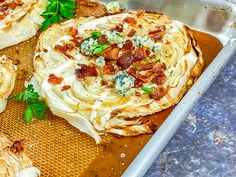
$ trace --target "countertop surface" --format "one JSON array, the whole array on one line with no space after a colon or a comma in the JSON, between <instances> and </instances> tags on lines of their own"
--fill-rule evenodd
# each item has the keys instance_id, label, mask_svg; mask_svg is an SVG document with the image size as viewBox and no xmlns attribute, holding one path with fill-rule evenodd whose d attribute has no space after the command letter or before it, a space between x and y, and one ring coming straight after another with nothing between
<instances>
[{"instance_id":1,"label":"countertop surface","mask_svg":"<svg viewBox=\"0 0 236 177\"><path fill-rule=\"evenodd\" d=\"M175 135L144 177L198 177L236 177L236 51L231 60L205 94L191 112Z\"/></svg>"}]
</instances>

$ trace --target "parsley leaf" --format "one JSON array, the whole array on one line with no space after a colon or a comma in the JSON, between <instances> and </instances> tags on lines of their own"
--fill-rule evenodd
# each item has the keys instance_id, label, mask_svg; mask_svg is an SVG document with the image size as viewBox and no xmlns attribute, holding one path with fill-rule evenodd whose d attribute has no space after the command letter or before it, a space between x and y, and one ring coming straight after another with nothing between
<instances>
[{"instance_id":1,"label":"parsley leaf","mask_svg":"<svg viewBox=\"0 0 236 177\"><path fill-rule=\"evenodd\" d=\"M93 54L95 54L96 55L101 53L109 47L111 46L109 45L107 45L102 43L100 44L94 44L91 46L95 49L93 49Z\"/></svg>"},{"instance_id":2,"label":"parsley leaf","mask_svg":"<svg viewBox=\"0 0 236 177\"><path fill-rule=\"evenodd\" d=\"M159 59L155 61L158 62L160 63L162 61Z\"/></svg>"},{"instance_id":3,"label":"parsley leaf","mask_svg":"<svg viewBox=\"0 0 236 177\"><path fill-rule=\"evenodd\" d=\"M26 110L25 108L24 116L24 120L27 124L28 123L32 120L33 114L32 110L31 110L30 106L27 106Z\"/></svg>"},{"instance_id":4,"label":"parsley leaf","mask_svg":"<svg viewBox=\"0 0 236 177\"><path fill-rule=\"evenodd\" d=\"M74 10L76 7L76 3L71 0L48 0L49 2L49 4L45 11L43 12L41 16L43 16L45 20L44 21L42 24L42 28L43 32L45 30L53 23L59 22L62 18L66 18L69 19L73 17L74 15Z\"/></svg>"},{"instance_id":5,"label":"parsley leaf","mask_svg":"<svg viewBox=\"0 0 236 177\"><path fill-rule=\"evenodd\" d=\"M154 89L154 87L141 87L142 90L148 94L150 94Z\"/></svg>"},{"instance_id":6,"label":"parsley leaf","mask_svg":"<svg viewBox=\"0 0 236 177\"><path fill-rule=\"evenodd\" d=\"M151 61L149 57L147 57L146 59L145 57L145 62L150 63Z\"/></svg>"},{"instance_id":7,"label":"parsley leaf","mask_svg":"<svg viewBox=\"0 0 236 177\"><path fill-rule=\"evenodd\" d=\"M140 66L136 66L135 68L138 72L140 70Z\"/></svg>"},{"instance_id":8,"label":"parsley leaf","mask_svg":"<svg viewBox=\"0 0 236 177\"><path fill-rule=\"evenodd\" d=\"M38 93L34 91L33 85L31 83L24 91L18 94L7 99L7 100L11 100L15 99L19 102L25 102L27 105L27 107L24 112L24 120L27 124L28 123L32 120L33 116L34 116L40 120L45 118L46 109L46 105L45 102L39 100L39 96L40 97Z\"/></svg>"},{"instance_id":9,"label":"parsley leaf","mask_svg":"<svg viewBox=\"0 0 236 177\"><path fill-rule=\"evenodd\" d=\"M92 32L90 37L94 39L100 38L99 37L103 34L101 32L97 31L96 32Z\"/></svg>"}]
</instances>

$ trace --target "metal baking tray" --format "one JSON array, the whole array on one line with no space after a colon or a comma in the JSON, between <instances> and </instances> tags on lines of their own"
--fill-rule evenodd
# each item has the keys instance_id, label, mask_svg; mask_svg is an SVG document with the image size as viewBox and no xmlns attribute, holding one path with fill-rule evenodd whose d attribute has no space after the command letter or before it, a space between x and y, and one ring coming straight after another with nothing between
<instances>
[{"instance_id":1,"label":"metal baking tray","mask_svg":"<svg viewBox=\"0 0 236 177\"><path fill-rule=\"evenodd\" d=\"M211 0L206 1L198 0L120 0L127 10L138 9L145 9L150 11L161 12L173 18L183 22L193 29L211 34L220 40L223 44L223 48L216 58L210 64L198 80L192 87L177 106L162 111L162 117L158 114L153 115L153 118L159 118L158 129L154 135L143 135L136 137L123 138L112 136L106 136L107 143L106 146L96 145L93 139L70 125L64 120L53 115L48 111L46 120L40 121L35 119L28 125L22 121L22 111L26 106L13 101L8 103L7 108L0 116L0 132L4 132L10 135L15 139L20 139L25 138L26 142L26 151L34 163L41 171L43 176L57 176L61 177L68 176L105 177L112 176L118 176L131 177L143 176L177 130L191 109L214 80L221 70L229 60L236 47L236 4L235 0L228 1L226 0ZM20 79L22 73L30 76L33 70L32 59L39 34L32 38L15 46L10 47L0 51L0 53L6 54L18 64L18 77L12 96L24 89L24 78ZM112 1L106 0L101 1L105 3ZM103 171L102 175L96 174ZM166 116L171 113L166 120Z\"/></svg>"},{"instance_id":2,"label":"metal baking tray","mask_svg":"<svg viewBox=\"0 0 236 177\"><path fill-rule=\"evenodd\" d=\"M223 44L223 48L220 52L207 68L198 80L178 104L168 117L147 143L142 150L131 163L122 176L125 177L140 177L144 175L161 152L175 133L188 114L196 103L206 91L229 60L236 49L236 0L147 0L143 1L137 0L124 0L119 1L129 10L134 9L143 9L152 11L161 12L175 19L183 22L193 29L211 34L220 40ZM111 1L102 0L106 3Z\"/></svg>"}]
</instances>

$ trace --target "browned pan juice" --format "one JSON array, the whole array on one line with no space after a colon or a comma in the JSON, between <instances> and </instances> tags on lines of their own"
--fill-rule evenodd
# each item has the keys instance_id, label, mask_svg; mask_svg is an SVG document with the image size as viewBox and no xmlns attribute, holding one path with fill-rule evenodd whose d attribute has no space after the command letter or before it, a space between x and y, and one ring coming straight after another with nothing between
<instances>
[{"instance_id":1,"label":"browned pan juice","mask_svg":"<svg viewBox=\"0 0 236 177\"><path fill-rule=\"evenodd\" d=\"M122 137L108 136L104 137L107 141L106 145L96 145L93 139L86 135L67 123L65 120L53 115L48 110L47 119L42 121L34 120L29 124L25 124L22 119L23 111L26 105L20 104L14 101L9 102L5 111L0 116L0 132L4 132L16 139L20 139L24 138L26 142L26 151L32 159L34 163L42 172L42 176L61 177L76 177L80 176L91 177L99 177L120 176L125 170L151 137L151 135L143 135L136 137ZM37 40L37 36L27 41L12 47L5 49L0 52L10 57L18 67L18 76L14 90L12 94L16 94L24 89L24 80L32 74L33 69L32 60ZM203 53L203 57L206 62L206 66L210 64L211 62L223 47L220 41L211 35L195 31L194 30L194 35ZM159 127L175 107L172 107L168 109L158 113L145 117Z\"/></svg>"}]
</instances>

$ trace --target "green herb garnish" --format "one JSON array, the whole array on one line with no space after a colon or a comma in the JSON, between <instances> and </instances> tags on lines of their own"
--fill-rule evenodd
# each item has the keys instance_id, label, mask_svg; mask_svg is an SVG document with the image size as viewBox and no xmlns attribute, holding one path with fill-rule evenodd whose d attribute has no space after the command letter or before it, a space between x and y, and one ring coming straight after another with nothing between
<instances>
[{"instance_id":1,"label":"green herb garnish","mask_svg":"<svg viewBox=\"0 0 236 177\"><path fill-rule=\"evenodd\" d=\"M62 18L66 18L69 19L73 17L74 15L74 10L76 7L76 3L71 0L47 0L49 1L49 5L48 6L41 16L43 16L45 20L44 21L42 24L42 28L43 32L45 30L53 23L59 22Z\"/></svg>"},{"instance_id":2,"label":"green herb garnish","mask_svg":"<svg viewBox=\"0 0 236 177\"><path fill-rule=\"evenodd\" d=\"M141 87L142 90L148 94L150 94L154 89L154 87Z\"/></svg>"},{"instance_id":3,"label":"green herb garnish","mask_svg":"<svg viewBox=\"0 0 236 177\"><path fill-rule=\"evenodd\" d=\"M159 59L155 61L158 62L160 63L162 61Z\"/></svg>"},{"instance_id":4,"label":"green herb garnish","mask_svg":"<svg viewBox=\"0 0 236 177\"><path fill-rule=\"evenodd\" d=\"M141 67L137 66L135 67L138 72L140 69L140 68Z\"/></svg>"},{"instance_id":5,"label":"green herb garnish","mask_svg":"<svg viewBox=\"0 0 236 177\"><path fill-rule=\"evenodd\" d=\"M109 45L107 45L102 43L100 44L94 44L91 46L95 49L93 49L93 54L95 54L96 55L101 53L109 47L111 46Z\"/></svg>"},{"instance_id":6,"label":"green herb garnish","mask_svg":"<svg viewBox=\"0 0 236 177\"><path fill-rule=\"evenodd\" d=\"M32 120L33 116L34 116L39 119L43 119L45 118L46 106L45 102L39 100L39 94L36 92L35 92L32 84L30 84L23 92L19 93L16 95L8 98L7 100L11 100L15 99L19 102L25 102L27 105L27 107L24 112L24 120L27 124L28 123Z\"/></svg>"},{"instance_id":7,"label":"green herb garnish","mask_svg":"<svg viewBox=\"0 0 236 177\"><path fill-rule=\"evenodd\" d=\"M145 57L145 62L150 63L151 61L149 57L147 57L146 59Z\"/></svg>"},{"instance_id":8,"label":"green herb garnish","mask_svg":"<svg viewBox=\"0 0 236 177\"><path fill-rule=\"evenodd\" d=\"M116 35L122 37L120 33L121 32L116 32Z\"/></svg>"},{"instance_id":9,"label":"green herb garnish","mask_svg":"<svg viewBox=\"0 0 236 177\"><path fill-rule=\"evenodd\" d=\"M98 39L102 34L101 32L97 31L96 32L92 32L90 37L94 39Z\"/></svg>"}]
</instances>

